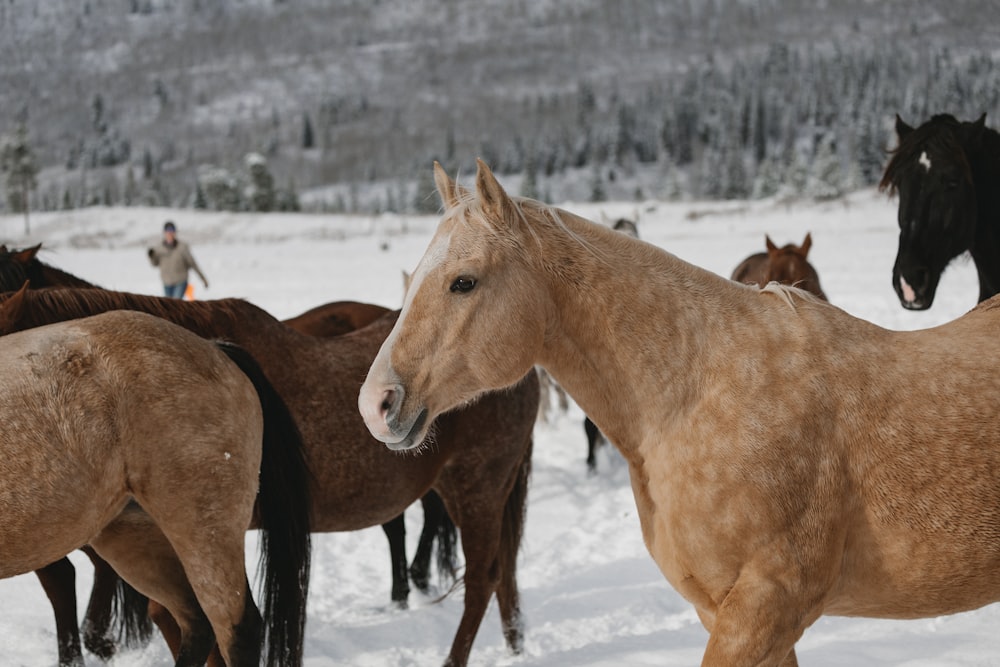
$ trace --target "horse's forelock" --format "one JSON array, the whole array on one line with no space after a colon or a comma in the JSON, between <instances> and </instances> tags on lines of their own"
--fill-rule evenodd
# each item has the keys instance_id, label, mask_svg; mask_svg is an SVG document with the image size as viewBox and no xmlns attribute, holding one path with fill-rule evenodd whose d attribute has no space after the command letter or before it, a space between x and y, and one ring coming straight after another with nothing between
<instances>
[{"instance_id":1,"label":"horse's forelock","mask_svg":"<svg viewBox=\"0 0 1000 667\"><path fill-rule=\"evenodd\" d=\"M878 185L879 190L895 196L900 180L905 170L909 165L919 162L923 153L929 151L935 155L948 157L958 163L966 179L971 183L972 179L971 167L966 156L966 152L958 138L958 130L962 125L955 117L948 114L938 114L902 138L896 148L889 151L891 158Z\"/></svg>"}]
</instances>

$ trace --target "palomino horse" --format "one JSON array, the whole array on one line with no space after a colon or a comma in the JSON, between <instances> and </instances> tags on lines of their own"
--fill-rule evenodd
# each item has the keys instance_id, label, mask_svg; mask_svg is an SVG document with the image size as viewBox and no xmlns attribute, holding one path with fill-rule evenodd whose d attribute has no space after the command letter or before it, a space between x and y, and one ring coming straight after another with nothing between
<instances>
[{"instance_id":1,"label":"palomino horse","mask_svg":"<svg viewBox=\"0 0 1000 667\"><path fill-rule=\"evenodd\" d=\"M515 388L485 396L480 401L440 416L435 423L435 442L417 456L400 456L375 445L356 410L357 388L399 313L391 312L360 330L330 338L307 336L288 327L254 305L239 299L187 301L94 289L21 290L1 297L0 331L7 332L117 309L141 310L169 320L203 336L227 339L247 349L257 360L300 426L312 477L311 529L316 532L350 531L383 524L434 488L460 531L465 564L463 613L446 664L464 666L492 595L496 594L505 638L512 651L519 651L523 640L516 575L516 557L522 535L538 389L536 374L528 371Z\"/></svg>"},{"instance_id":2,"label":"palomino horse","mask_svg":"<svg viewBox=\"0 0 1000 667\"><path fill-rule=\"evenodd\" d=\"M360 391L359 406L373 435L397 452L419 446L436 414L514 381L536 362L547 367L627 459L644 541L668 581L693 604L710 635L702 665L796 665L794 643L823 614L913 619L969 610L1000 599L1000 340L1000 300L990 301L950 324L922 331L894 332L872 325L804 292L774 284L758 290L720 277L656 248L542 203L509 197L485 164L479 161L474 194L459 187L436 165L436 183L446 205L444 217L416 271L399 320L380 351Z\"/></svg>"},{"instance_id":3,"label":"palomino horse","mask_svg":"<svg viewBox=\"0 0 1000 667\"><path fill-rule=\"evenodd\" d=\"M879 186L881 190L899 194L898 223L900 230L897 254L892 273L893 287L903 307L912 310L931 308L941 276L952 259L968 251L976 266L980 287L979 302L1000 292L1000 192L997 187L1000 177L1000 133L985 126L985 114L973 122L960 122L950 114L938 114L915 129L896 116L895 127L899 143L887 165Z\"/></svg>"},{"instance_id":4,"label":"palomino horse","mask_svg":"<svg viewBox=\"0 0 1000 667\"><path fill-rule=\"evenodd\" d=\"M294 422L252 359L241 350L221 348L164 320L140 313L116 312L5 337L0 357L4 380L0 401L2 463L0 467L0 518L4 539L0 545L0 578L35 570L88 543L135 587L175 610L185 631L176 665L202 665L215 639L228 665L260 665L263 623L252 598L245 570L244 535L260 492L258 512L266 525L266 617L270 638L268 665L301 664L309 549L305 467Z\"/></svg>"},{"instance_id":5,"label":"palomino horse","mask_svg":"<svg viewBox=\"0 0 1000 667\"><path fill-rule=\"evenodd\" d=\"M765 234L766 252L753 254L741 262L733 272L731 279L741 283L756 284L762 287L771 282L798 287L807 291L824 300L828 300L821 288L817 272L807 258L812 243L811 234L807 233L803 242L800 246L790 243L780 248Z\"/></svg>"},{"instance_id":6,"label":"palomino horse","mask_svg":"<svg viewBox=\"0 0 1000 667\"><path fill-rule=\"evenodd\" d=\"M83 624L84 642L89 650L107 661L118 649L111 628L117 625L119 637L125 647L142 645L150 638L151 628L146 610L147 600L121 581L117 574L89 547L82 548L94 564L93 587ZM405 542L405 522L402 513L382 525L390 546L392 581L391 598L398 606L405 606L409 592L409 577L421 591L428 591L431 558L436 540L437 546L437 568L444 577L454 577L455 528L439 497L432 490L422 500L425 524L408 576ZM35 572L55 612L59 661L60 667L84 667L78 618L74 567L68 558L62 558ZM0 245L0 292L18 290L29 280L31 287L98 287L87 281L38 259L41 243L29 248L12 250ZM387 309L375 305L352 302L337 302L315 308L284 322L304 333L320 336L338 335L362 327L386 313Z\"/></svg>"}]
</instances>

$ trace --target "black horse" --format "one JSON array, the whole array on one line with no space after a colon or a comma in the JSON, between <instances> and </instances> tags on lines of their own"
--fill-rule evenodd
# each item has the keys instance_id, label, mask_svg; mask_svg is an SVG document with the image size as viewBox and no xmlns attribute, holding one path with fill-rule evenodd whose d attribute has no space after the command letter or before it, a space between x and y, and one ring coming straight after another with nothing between
<instances>
[{"instance_id":1,"label":"black horse","mask_svg":"<svg viewBox=\"0 0 1000 667\"><path fill-rule=\"evenodd\" d=\"M980 286L979 302L1000 292L1000 134L985 126L985 113L975 122L961 122L951 115L938 114L914 130L897 115L895 127L899 142L887 165L879 189L899 196L898 221L900 228L898 251L893 270L893 286L904 309L919 310L930 308L942 273L951 260L969 250L977 269Z\"/></svg>"}]
</instances>

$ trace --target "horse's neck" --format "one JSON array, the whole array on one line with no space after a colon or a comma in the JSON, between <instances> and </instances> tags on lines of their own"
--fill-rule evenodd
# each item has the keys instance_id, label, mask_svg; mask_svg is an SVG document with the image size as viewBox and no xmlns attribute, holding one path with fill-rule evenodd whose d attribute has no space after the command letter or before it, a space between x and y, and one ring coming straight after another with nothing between
<instances>
[{"instance_id":1,"label":"horse's neck","mask_svg":"<svg viewBox=\"0 0 1000 667\"><path fill-rule=\"evenodd\" d=\"M735 332L735 323L740 322L740 332L752 331L761 298L746 288L680 260L659 249L644 244L615 242L599 246L606 256L603 261L582 248L573 260L586 275L577 288L559 281L558 297L553 300L557 330L550 331L540 361L600 428L628 456L627 450L638 446L648 425L663 423L667 412L681 413L697 399L699 375L730 359L747 335Z\"/></svg>"},{"instance_id":2,"label":"horse's neck","mask_svg":"<svg viewBox=\"0 0 1000 667\"><path fill-rule=\"evenodd\" d=\"M1000 190L997 186L1000 182L1000 133L988 128L983 133L982 144L973 148L965 147L972 168L976 187L978 218L975 236L970 252L976 265L980 281L980 301L1000 292Z\"/></svg>"}]
</instances>

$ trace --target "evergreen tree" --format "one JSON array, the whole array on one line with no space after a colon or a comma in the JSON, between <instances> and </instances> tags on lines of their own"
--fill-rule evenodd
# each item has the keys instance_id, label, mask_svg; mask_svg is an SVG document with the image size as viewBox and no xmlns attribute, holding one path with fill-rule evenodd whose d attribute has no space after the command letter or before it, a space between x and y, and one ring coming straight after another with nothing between
<instances>
[{"instance_id":1,"label":"evergreen tree","mask_svg":"<svg viewBox=\"0 0 1000 667\"><path fill-rule=\"evenodd\" d=\"M592 175L590 185L590 196L589 201L594 202L601 202L607 200L607 194L603 180L602 168L599 164L595 162L592 171Z\"/></svg>"},{"instance_id":2,"label":"evergreen tree","mask_svg":"<svg viewBox=\"0 0 1000 667\"><path fill-rule=\"evenodd\" d=\"M196 182L193 206L194 208L203 210L208 208L208 203L200 182Z\"/></svg>"},{"instance_id":3,"label":"evergreen tree","mask_svg":"<svg viewBox=\"0 0 1000 667\"><path fill-rule=\"evenodd\" d=\"M776 195L780 190L782 185L781 178L781 169L775 160L767 156L759 166L753 183L752 196L755 200L770 197Z\"/></svg>"},{"instance_id":4,"label":"evergreen tree","mask_svg":"<svg viewBox=\"0 0 1000 667\"><path fill-rule=\"evenodd\" d=\"M251 211L267 212L275 210L275 193L274 180L267 165L265 158L260 153L250 153L245 156L244 162L249 176L249 184L245 199Z\"/></svg>"},{"instance_id":5,"label":"evergreen tree","mask_svg":"<svg viewBox=\"0 0 1000 667\"><path fill-rule=\"evenodd\" d=\"M6 137L0 147L0 171L6 175L6 189L7 205L12 212L23 212L25 224L25 235L30 234L30 195L37 187L37 175L39 171L35 156L28 141L28 133L25 124L20 124L13 134Z\"/></svg>"},{"instance_id":6,"label":"evergreen tree","mask_svg":"<svg viewBox=\"0 0 1000 667\"><path fill-rule=\"evenodd\" d=\"M526 159L522 183L521 181L520 195L527 198L538 200L539 196L537 177L537 162L533 154Z\"/></svg>"},{"instance_id":7,"label":"evergreen tree","mask_svg":"<svg viewBox=\"0 0 1000 667\"><path fill-rule=\"evenodd\" d=\"M440 203L433 177L433 170L428 167L423 167L418 170L418 178L416 190L414 198L414 209L417 214L432 215L440 212Z\"/></svg>"},{"instance_id":8,"label":"evergreen tree","mask_svg":"<svg viewBox=\"0 0 1000 667\"><path fill-rule=\"evenodd\" d=\"M311 120L308 114L303 114L303 123L302 146L303 149L308 150L315 147L315 138Z\"/></svg>"},{"instance_id":9,"label":"evergreen tree","mask_svg":"<svg viewBox=\"0 0 1000 667\"><path fill-rule=\"evenodd\" d=\"M126 206L131 206L135 204L138 192L135 177L134 170L131 164L128 164L126 171L126 179L123 197L123 204Z\"/></svg>"},{"instance_id":10,"label":"evergreen tree","mask_svg":"<svg viewBox=\"0 0 1000 667\"><path fill-rule=\"evenodd\" d=\"M832 133L827 133L821 139L814 158L808 181L807 194L818 200L825 200L834 199L844 194L844 179L839 157L837 153L835 141Z\"/></svg>"}]
</instances>

